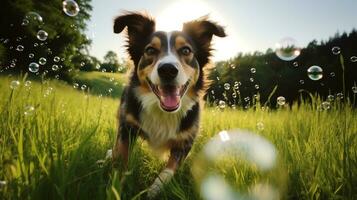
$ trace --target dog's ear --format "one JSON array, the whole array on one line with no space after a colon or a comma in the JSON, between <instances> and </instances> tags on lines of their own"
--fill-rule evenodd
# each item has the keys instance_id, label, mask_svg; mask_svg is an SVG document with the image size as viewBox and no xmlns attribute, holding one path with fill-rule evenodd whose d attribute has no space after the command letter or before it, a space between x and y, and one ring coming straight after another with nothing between
<instances>
[{"instance_id":1,"label":"dog's ear","mask_svg":"<svg viewBox=\"0 0 357 200\"><path fill-rule=\"evenodd\" d=\"M140 59L140 58L143 53L145 44L148 40L150 36L155 30L155 21L150 17L146 15L138 13L132 12L126 12L125 14L117 17L114 21L114 33L119 33L123 31L127 27L128 36L127 45L127 49L135 65L136 66Z\"/></svg>"},{"instance_id":2,"label":"dog's ear","mask_svg":"<svg viewBox=\"0 0 357 200\"><path fill-rule=\"evenodd\" d=\"M207 64L211 55L210 52L212 50L210 46L211 46L211 42L213 35L220 37L224 37L227 35L226 34L223 27L219 25L218 24L208 20L208 16L204 16L200 18L189 22L184 23L183 28L183 32L189 36L193 41L195 43L196 49L197 51L196 56L201 67L202 67Z\"/></svg>"}]
</instances>

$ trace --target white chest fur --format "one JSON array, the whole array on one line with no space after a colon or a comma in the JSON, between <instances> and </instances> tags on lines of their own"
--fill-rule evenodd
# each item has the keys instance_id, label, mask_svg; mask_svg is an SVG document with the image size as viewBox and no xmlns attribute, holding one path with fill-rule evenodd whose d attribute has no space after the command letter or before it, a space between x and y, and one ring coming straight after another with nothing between
<instances>
[{"instance_id":1,"label":"white chest fur","mask_svg":"<svg viewBox=\"0 0 357 200\"><path fill-rule=\"evenodd\" d=\"M147 134L148 138L149 145L154 148L159 148L163 146L168 140L176 138L182 118L186 116L188 110L190 110L195 103L195 101L185 95L181 100L181 105L178 111L170 113L161 110L158 99L155 95L151 93L152 94L140 95L140 99L143 107L143 110L140 115L140 119L141 129Z\"/></svg>"}]
</instances>

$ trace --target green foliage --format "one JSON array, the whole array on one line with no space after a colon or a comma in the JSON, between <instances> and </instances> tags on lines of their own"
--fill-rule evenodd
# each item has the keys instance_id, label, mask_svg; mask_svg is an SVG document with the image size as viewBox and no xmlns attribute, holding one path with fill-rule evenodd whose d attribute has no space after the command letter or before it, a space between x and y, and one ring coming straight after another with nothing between
<instances>
[{"instance_id":1,"label":"green foliage","mask_svg":"<svg viewBox=\"0 0 357 200\"><path fill-rule=\"evenodd\" d=\"M164 166L164 162L153 156L146 143L139 138L133 149L129 163L129 172L125 173L111 169L111 162L104 159L107 150L112 147L116 134L116 113L119 103L117 99L94 96L72 88L61 81L47 81L43 82L33 81L31 88L24 86L24 80L20 77L21 86L11 91L8 84L17 77L0 77L0 180L4 180L7 184L0 187L0 199L119 199L132 199L145 199L146 189L154 180ZM332 102L330 110L320 111L321 99L314 97L313 104L293 104L291 108L283 107L273 111L258 106L254 109L244 110L227 108L220 110L207 107L202 114L201 131L189 156L171 183L167 185L159 199L201 199L191 174L192 163L197 159L198 153L211 137L220 131L237 128L250 130L268 139L276 146L282 166L287 172L287 187L285 199L356 199L357 163L356 150L357 141L355 133L357 133L356 112L348 101L344 104L338 101ZM250 174L241 169L233 173L222 164L220 172L235 181L236 187L252 181ZM86 80L88 85L92 79L100 78L104 73L83 73L84 77L77 79ZM32 114L25 115L28 106L35 106ZM257 122L264 122L264 130L258 130ZM124 77L116 77L117 81L124 80Z\"/></svg>"},{"instance_id":2,"label":"green foliage","mask_svg":"<svg viewBox=\"0 0 357 200\"><path fill-rule=\"evenodd\" d=\"M44 0L20 0L16 1L8 0L4 0L0 9L0 37L6 48L6 62L8 66L10 61L16 60L16 66L13 70L28 72L27 66L31 62L38 62L39 57L43 57L47 59L47 63L40 68L40 73L47 72L47 76L61 75L61 79L70 79L70 71L75 68L80 68L80 64L85 58L87 53L86 49L90 42L85 36L84 31L86 28L86 21L90 18L89 11L91 11L90 0L77 0L80 10L79 14L74 17L67 16L62 9L62 0L54 0L50 1ZM28 25L22 25L24 20L30 12L35 12L42 16L43 21L42 23L30 19ZM39 30L43 30L47 32L48 36L47 40L42 42L35 37ZM51 71L52 64L58 64L61 68L57 71ZM59 63L55 63L53 59L56 55L63 59ZM24 45L24 51L16 51L17 45ZM34 58L28 58L30 53L34 53Z\"/></svg>"}]
</instances>

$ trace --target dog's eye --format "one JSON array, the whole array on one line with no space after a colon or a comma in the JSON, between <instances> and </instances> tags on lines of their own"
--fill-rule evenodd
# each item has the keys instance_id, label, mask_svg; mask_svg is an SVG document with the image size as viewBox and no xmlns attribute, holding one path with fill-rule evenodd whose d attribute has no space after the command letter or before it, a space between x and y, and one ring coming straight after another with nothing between
<instances>
[{"instance_id":1,"label":"dog's eye","mask_svg":"<svg viewBox=\"0 0 357 200\"><path fill-rule=\"evenodd\" d=\"M186 56L191 55L189 54L193 51L188 47L183 47L180 49L180 53Z\"/></svg>"},{"instance_id":2,"label":"dog's eye","mask_svg":"<svg viewBox=\"0 0 357 200\"><path fill-rule=\"evenodd\" d=\"M158 50L152 47L148 47L147 49L146 47L145 53L150 56L150 55L154 55L157 54Z\"/></svg>"}]
</instances>

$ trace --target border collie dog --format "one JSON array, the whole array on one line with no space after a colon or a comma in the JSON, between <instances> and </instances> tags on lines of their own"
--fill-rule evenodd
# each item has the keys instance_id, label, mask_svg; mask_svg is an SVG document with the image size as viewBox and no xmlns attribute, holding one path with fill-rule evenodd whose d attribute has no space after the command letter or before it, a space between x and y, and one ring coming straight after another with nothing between
<instances>
[{"instance_id":1,"label":"border collie dog","mask_svg":"<svg viewBox=\"0 0 357 200\"><path fill-rule=\"evenodd\" d=\"M152 149L158 151L169 151L170 155L167 162L166 168L162 171L148 190L148 196L153 197L157 195L164 184L170 180L179 166L188 154L199 130L199 123L202 100L207 84L207 77L211 47L210 43L213 36L225 37L226 35L223 27L209 20L206 16L183 24L182 31L164 32L155 30L155 21L149 16L134 12L128 12L114 19L114 33L121 33L126 27L127 31L127 50L134 64L128 83L122 94L118 116L119 120L118 135L113 150L113 160L121 159L125 166L127 165L130 140L139 136L146 140Z\"/></svg>"}]
</instances>

